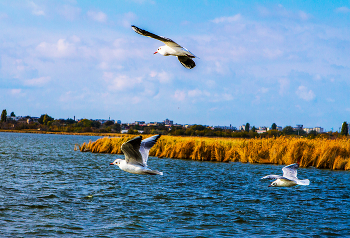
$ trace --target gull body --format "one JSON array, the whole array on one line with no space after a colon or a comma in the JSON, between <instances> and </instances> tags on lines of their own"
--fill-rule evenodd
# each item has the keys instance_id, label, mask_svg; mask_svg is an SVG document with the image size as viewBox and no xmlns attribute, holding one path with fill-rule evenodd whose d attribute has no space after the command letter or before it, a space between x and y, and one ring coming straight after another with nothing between
<instances>
[{"instance_id":1,"label":"gull body","mask_svg":"<svg viewBox=\"0 0 350 238\"><path fill-rule=\"evenodd\" d=\"M143 140L141 136L134 138L122 144L121 149L125 156L125 160L121 159L117 159L109 165L116 165L122 170L131 173L135 174L154 175L163 175L163 173L156 170L152 170L147 167L147 163L148 159L149 151L156 142L161 135L157 135Z\"/></svg>"},{"instance_id":2,"label":"gull body","mask_svg":"<svg viewBox=\"0 0 350 238\"><path fill-rule=\"evenodd\" d=\"M168 55L176 56L179 58L178 59L183 66L189 69L193 69L196 65L192 58L196 58L196 56L189 51L172 40L168 38L161 36L156 35L152 33L132 25L133 30L137 33L141 35L156 39L166 44L164 46L160 46L154 54L158 53L164 56L170 56Z\"/></svg>"},{"instance_id":3,"label":"gull body","mask_svg":"<svg viewBox=\"0 0 350 238\"><path fill-rule=\"evenodd\" d=\"M310 183L309 179L299 180L297 177L297 168L299 168L299 164L295 163L284 167L282 168L283 174L283 176L277 175L267 175L260 179L277 179L268 186L277 187L289 187L299 185L309 185Z\"/></svg>"}]
</instances>

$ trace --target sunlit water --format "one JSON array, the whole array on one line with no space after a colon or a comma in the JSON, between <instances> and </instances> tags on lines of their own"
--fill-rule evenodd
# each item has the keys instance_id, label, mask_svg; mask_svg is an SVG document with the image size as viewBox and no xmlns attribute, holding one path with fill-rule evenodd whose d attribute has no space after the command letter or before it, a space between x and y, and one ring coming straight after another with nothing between
<instances>
[{"instance_id":1,"label":"sunlit water","mask_svg":"<svg viewBox=\"0 0 350 238\"><path fill-rule=\"evenodd\" d=\"M262 176L270 174L282 174L282 166L233 163L216 163L169 159L150 158L149 167L165 172L163 176L146 176L130 174L108 164L121 155L82 153L74 150L74 144L98 139L98 137L0 133L0 237L36 237L40 236L57 237L175 237L229 237L258 236L273 237L350 236L350 172L312 169L299 169L298 177L302 179L307 178L311 181L310 186L300 186L289 188L272 188L267 186L271 181L259 181Z\"/></svg>"}]
</instances>

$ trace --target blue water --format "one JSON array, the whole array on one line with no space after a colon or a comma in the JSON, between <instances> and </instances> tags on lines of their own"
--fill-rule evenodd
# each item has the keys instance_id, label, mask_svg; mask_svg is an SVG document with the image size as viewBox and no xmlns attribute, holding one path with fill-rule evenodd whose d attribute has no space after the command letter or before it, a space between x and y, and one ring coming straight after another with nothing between
<instances>
[{"instance_id":1,"label":"blue water","mask_svg":"<svg viewBox=\"0 0 350 238\"><path fill-rule=\"evenodd\" d=\"M74 150L74 144L98 139L98 137L55 135L0 133L0 237L127 237L268 237L319 237L350 236L350 172L342 171L319 170L313 168L299 169L298 174L299 179L309 178L311 182L310 186L300 186L289 188L273 188L267 186L271 181L259 181L262 176L270 174L282 174L282 166L233 163L214 163L183 160L150 158L149 167L164 172L164 176L146 176L130 174L108 164L118 157L124 158L120 155L82 153Z\"/></svg>"}]
</instances>

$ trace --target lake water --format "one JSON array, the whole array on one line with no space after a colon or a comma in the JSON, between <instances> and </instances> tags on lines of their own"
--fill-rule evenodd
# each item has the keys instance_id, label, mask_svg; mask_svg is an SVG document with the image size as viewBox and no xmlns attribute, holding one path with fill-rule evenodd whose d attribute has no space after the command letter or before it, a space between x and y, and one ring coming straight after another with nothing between
<instances>
[{"instance_id":1,"label":"lake water","mask_svg":"<svg viewBox=\"0 0 350 238\"><path fill-rule=\"evenodd\" d=\"M82 237L86 236L95 237L229 237L258 236L273 237L350 236L350 172L303 168L298 170L299 179L309 178L311 182L310 186L300 186L288 188L276 188L268 187L271 181L260 181L261 177L270 174L282 174L282 166L233 163L217 163L170 159L149 158L149 167L164 172L163 176L134 175L121 171L118 167L109 165L116 157L124 158L120 155L82 153L74 150L74 144L97 140L100 137L4 133L0 133L0 237Z\"/></svg>"}]
</instances>

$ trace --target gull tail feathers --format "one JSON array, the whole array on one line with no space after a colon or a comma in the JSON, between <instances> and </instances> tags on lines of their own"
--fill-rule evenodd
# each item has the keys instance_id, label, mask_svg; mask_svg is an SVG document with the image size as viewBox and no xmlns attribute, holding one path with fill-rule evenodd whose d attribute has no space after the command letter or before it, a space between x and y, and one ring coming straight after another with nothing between
<instances>
[{"instance_id":1,"label":"gull tail feathers","mask_svg":"<svg viewBox=\"0 0 350 238\"><path fill-rule=\"evenodd\" d=\"M144 172L150 175L163 175L163 172L162 172L155 170L149 170Z\"/></svg>"},{"instance_id":2,"label":"gull tail feathers","mask_svg":"<svg viewBox=\"0 0 350 238\"><path fill-rule=\"evenodd\" d=\"M309 179L306 179L302 180L298 180L296 181L298 185L309 185L310 184L310 180Z\"/></svg>"}]
</instances>

